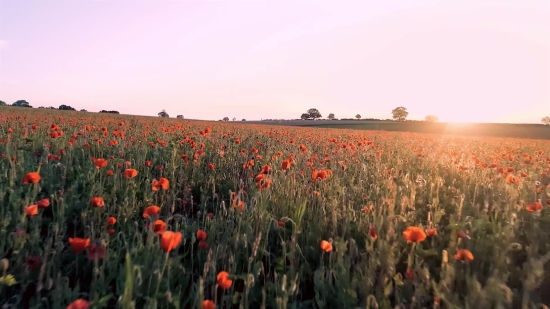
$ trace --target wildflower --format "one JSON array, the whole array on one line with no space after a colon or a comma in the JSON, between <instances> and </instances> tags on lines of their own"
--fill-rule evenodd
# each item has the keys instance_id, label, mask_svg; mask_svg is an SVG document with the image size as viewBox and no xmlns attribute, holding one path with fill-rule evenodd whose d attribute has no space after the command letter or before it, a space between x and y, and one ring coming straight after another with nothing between
<instances>
[{"instance_id":1,"label":"wildflower","mask_svg":"<svg viewBox=\"0 0 550 309\"><path fill-rule=\"evenodd\" d=\"M180 232L175 232L167 231L162 234L161 239L161 245L162 249L166 252L169 252L176 248L181 242L182 240L182 233Z\"/></svg>"},{"instance_id":2,"label":"wildflower","mask_svg":"<svg viewBox=\"0 0 550 309\"><path fill-rule=\"evenodd\" d=\"M526 210L530 212L534 212L539 211L542 209L542 204L539 202L531 202L533 203L529 203L526 207Z\"/></svg>"},{"instance_id":3,"label":"wildflower","mask_svg":"<svg viewBox=\"0 0 550 309\"><path fill-rule=\"evenodd\" d=\"M229 275L226 271L222 271L218 273L217 278L217 283L222 289L226 290L230 288L232 284L233 281L229 279Z\"/></svg>"},{"instance_id":4,"label":"wildflower","mask_svg":"<svg viewBox=\"0 0 550 309\"><path fill-rule=\"evenodd\" d=\"M200 249L204 249L208 248L208 243L205 241L199 241L198 246Z\"/></svg>"},{"instance_id":5,"label":"wildflower","mask_svg":"<svg viewBox=\"0 0 550 309\"><path fill-rule=\"evenodd\" d=\"M48 157L48 161L58 161L62 158L60 156L51 154L48 154L47 159Z\"/></svg>"},{"instance_id":6,"label":"wildflower","mask_svg":"<svg viewBox=\"0 0 550 309\"><path fill-rule=\"evenodd\" d=\"M73 238L69 237L69 243L73 251L78 254L79 253L83 252L89 245L90 243L90 239L88 238Z\"/></svg>"},{"instance_id":7,"label":"wildflower","mask_svg":"<svg viewBox=\"0 0 550 309\"><path fill-rule=\"evenodd\" d=\"M427 236L436 236L437 234L437 230L433 228L428 228L427 230L426 228L426 232L425 230Z\"/></svg>"},{"instance_id":8,"label":"wildflower","mask_svg":"<svg viewBox=\"0 0 550 309\"><path fill-rule=\"evenodd\" d=\"M38 213L38 206L39 205L36 204L32 205L25 207L25 213L29 216L31 217L37 215Z\"/></svg>"},{"instance_id":9,"label":"wildflower","mask_svg":"<svg viewBox=\"0 0 550 309\"><path fill-rule=\"evenodd\" d=\"M519 178L510 174L508 174L505 179L505 182L509 184L519 184L521 182Z\"/></svg>"},{"instance_id":10,"label":"wildflower","mask_svg":"<svg viewBox=\"0 0 550 309\"><path fill-rule=\"evenodd\" d=\"M408 267L405 274L405 278L409 280L414 280L415 276L415 273L413 269L409 267L409 269Z\"/></svg>"},{"instance_id":11,"label":"wildflower","mask_svg":"<svg viewBox=\"0 0 550 309\"><path fill-rule=\"evenodd\" d=\"M281 166L282 170L286 170L290 168L290 161L288 160L283 160L281 164Z\"/></svg>"},{"instance_id":12,"label":"wildflower","mask_svg":"<svg viewBox=\"0 0 550 309\"><path fill-rule=\"evenodd\" d=\"M35 270L40 268L42 264L41 262L41 258L38 256L31 256L26 258L25 264L28 269Z\"/></svg>"},{"instance_id":13,"label":"wildflower","mask_svg":"<svg viewBox=\"0 0 550 309\"><path fill-rule=\"evenodd\" d=\"M263 174L259 174L255 177L255 181L258 182L264 179L265 179L265 175Z\"/></svg>"},{"instance_id":14,"label":"wildflower","mask_svg":"<svg viewBox=\"0 0 550 309\"><path fill-rule=\"evenodd\" d=\"M377 239L378 238L377 231L375 226L371 225L369 228L369 234L373 239Z\"/></svg>"},{"instance_id":15,"label":"wildflower","mask_svg":"<svg viewBox=\"0 0 550 309\"><path fill-rule=\"evenodd\" d=\"M469 250L465 249L459 249L455 255L455 257L454 255L455 260L467 261L471 261L474 260L474 256L473 255Z\"/></svg>"},{"instance_id":16,"label":"wildflower","mask_svg":"<svg viewBox=\"0 0 550 309\"><path fill-rule=\"evenodd\" d=\"M129 168L124 171L124 176L127 178L133 178L137 176L138 175L138 171L134 169Z\"/></svg>"},{"instance_id":17,"label":"wildflower","mask_svg":"<svg viewBox=\"0 0 550 309\"><path fill-rule=\"evenodd\" d=\"M404 232L403 230L403 237L409 242L414 242L416 243L421 242L426 239L426 234L423 230L422 228L409 226Z\"/></svg>"},{"instance_id":18,"label":"wildflower","mask_svg":"<svg viewBox=\"0 0 550 309\"><path fill-rule=\"evenodd\" d=\"M153 225L153 230L156 234L161 235L165 232L167 226L165 222L159 219L160 220L156 220Z\"/></svg>"},{"instance_id":19,"label":"wildflower","mask_svg":"<svg viewBox=\"0 0 550 309\"><path fill-rule=\"evenodd\" d=\"M264 178L257 182L256 183L256 187L261 190L263 190L271 187L272 181L270 179Z\"/></svg>"},{"instance_id":20,"label":"wildflower","mask_svg":"<svg viewBox=\"0 0 550 309\"><path fill-rule=\"evenodd\" d=\"M169 182L167 178L161 177L159 180L153 179L152 184L152 189L153 191L157 191L162 188L164 190L168 190L169 188Z\"/></svg>"},{"instance_id":21,"label":"wildflower","mask_svg":"<svg viewBox=\"0 0 550 309\"><path fill-rule=\"evenodd\" d=\"M101 197L93 197L90 202L92 207L103 207L105 206L104 199Z\"/></svg>"},{"instance_id":22,"label":"wildflower","mask_svg":"<svg viewBox=\"0 0 550 309\"><path fill-rule=\"evenodd\" d=\"M143 215L144 218L157 216L160 212L160 207L156 206L149 206L144 210Z\"/></svg>"},{"instance_id":23,"label":"wildflower","mask_svg":"<svg viewBox=\"0 0 550 309\"><path fill-rule=\"evenodd\" d=\"M312 179L315 180L325 180L330 175L330 171L328 170L319 170L321 171L314 170L312 174Z\"/></svg>"},{"instance_id":24,"label":"wildflower","mask_svg":"<svg viewBox=\"0 0 550 309\"><path fill-rule=\"evenodd\" d=\"M107 166L108 162L109 161L101 158L99 158L94 160L94 164L97 169L99 169Z\"/></svg>"},{"instance_id":25,"label":"wildflower","mask_svg":"<svg viewBox=\"0 0 550 309\"><path fill-rule=\"evenodd\" d=\"M106 226L110 226L114 225L117 221L116 218L111 216L111 217L108 218L106 222Z\"/></svg>"},{"instance_id":26,"label":"wildflower","mask_svg":"<svg viewBox=\"0 0 550 309\"><path fill-rule=\"evenodd\" d=\"M90 304L87 300L81 299L77 299L66 307L66 309L88 309L90 305Z\"/></svg>"},{"instance_id":27,"label":"wildflower","mask_svg":"<svg viewBox=\"0 0 550 309\"><path fill-rule=\"evenodd\" d=\"M215 304L212 300L204 300L202 303L202 309L215 309L216 305Z\"/></svg>"},{"instance_id":28,"label":"wildflower","mask_svg":"<svg viewBox=\"0 0 550 309\"><path fill-rule=\"evenodd\" d=\"M271 174L272 170L272 168L268 165L264 165L264 167L262 169L260 173L263 174Z\"/></svg>"},{"instance_id":29,"label":"wildflower","mask_svg":"<svg viewBox=\"0 0 550 309\"><path fill-rule=\"evenodd\" d=\"M41 177L38 172L30 172L26 174L23 179L23 184L34 183L36 183L40 181Z\"/></svg>"},{"instance_id":30,"label":"wildflower","mask_svg":"<svg viewBox=\"0 0 550 309\"><path fill-rule=\"evenodd\" d=\"M0 284L6 285L8 286L12 286L16 284L17 282L14 276L10 274L0 277Z\"/></svg>"},{"instance_id":31,"label":"wildflower","mask_svg":"<svg viewBox=\"0 0 550 309\"><path fill-rule=\"evenodd\" d=\"M332 251L333 248L331 242L324 240L322 240L320 244L320 247L324 252L328 252Z\"/></svg>"},{"instance_id":32,"label":"wildflower","mask_svg":"<svg viewBox=\"0 0 550 309\"><path fill-rule=\"evenodd\" d=\"M204 231L199 229L196 233L196 236L197 240L202 241L206 239L207 237L207 233Z\"/></svg>"},{"instance_id":33,"label":"wildflower","mask_svg":"<svg viewBox=\"0 0 550 309\"><path fill-rule=\"evenodd\" d=\"M41 208L47 208L50 204L50 202L48 198L46 198L39 200L37 203L38 207Z\"/></svg>"},{"instance_id":34,"label":"wildflower","mask_svg":"<svg viewBox=\"0 0 550 309\"><path fill-rule=\"evenodd\" d=\"M112 170L108 170L106 174L107 174L108 177L110 177L114 175L114 172Z\"/></svg>"}]
</instances>

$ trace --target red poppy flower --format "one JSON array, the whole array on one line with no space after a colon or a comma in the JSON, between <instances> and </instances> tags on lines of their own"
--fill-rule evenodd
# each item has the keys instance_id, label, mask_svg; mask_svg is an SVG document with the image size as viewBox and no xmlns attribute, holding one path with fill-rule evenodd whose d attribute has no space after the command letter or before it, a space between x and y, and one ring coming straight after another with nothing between
<instances>
[{"instance_id":1,"label":"red poppy flower","mask_svg":"<svg viewBox=\"0 0 550 309\"><path fill-rule=\"evenodd\" d=\"M162 248L165 252L169 252L176 248L181 242L182 240L182 233L180 232L175 232L167 231L162 234L160 243Z\"/></svg>"},{"instance_id":2,"label":"red poppy flower","mask_svg":"<svg viewBox=\"0 0 550 309\"><path fill-rule=\"evenodd\" d=\"M30 172L26 174L23 179L23 184L34 183L36 183L40 181L41 177L38 172Z\"/></svg>"},{"instance_id":3,"label":"red poppy flower","mask_svg":"<svg viewBox=\"0 0 550 309\"><path fill-rule=\"evenodd\" d=\"M89 246L90 242L90 238L73 238L69 237L69 243L72 249L75 253L80 253L82 252Z\"/></svg>"}]
</instances>

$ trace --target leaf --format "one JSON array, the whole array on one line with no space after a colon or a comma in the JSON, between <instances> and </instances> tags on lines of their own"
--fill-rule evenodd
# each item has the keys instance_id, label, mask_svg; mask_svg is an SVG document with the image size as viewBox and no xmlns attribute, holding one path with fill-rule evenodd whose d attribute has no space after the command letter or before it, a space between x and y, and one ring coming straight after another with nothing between
<instances>
[{"instance_id":1,"label":"leaf","mask_svg":"<svg viewBox=\"0 0 550 309\"><path fill-rule=\"evenodd\" d=\"M132 309L135 307L133 301L132 302L133 281L134 277L133 273L133 269L129 252L127 252L126 255L126 277L124 289L124 293L122 296L121 304L123 309Z\"/></svg>"},{"instance_id":2,"label":"leaf","mask_svg":"<svg viewBox=\"0 0 550 309\"><path fill-rule=\"evenodd\" d=\"M278 272L284 272L285 262L283 257L278 257L280 258L275 259L275 270Z\"/></svg>"},{"instance_id":3,"label":"leaf","mask_svg":"<svg viewBox=\"0 0 550 309\"><path fill-rule=\"evenodd\" d=\"M232 297L232 304L234 304L234 305L239 303L240 299L240 293L237 292L236 291Z\"/></svg>"},{"instance_id":4,"label":"leaf","mask_svg":"<svg viewBox=\"0 0 550 309\"><path fill-rule=\"evenodd\" d=\"M394 277L393 278L396 285L397 286L403 286L404 284L402 276L399 272L398 274L394 275Z\"/></svg>"},{"instance_id":5,"label":"leaf","mask_svg":"<svg viewBox=\"0 0 550 309\"><path fill-rule=\"evenodd\" d=\"M107 302L111 299L113 295L111 294L109 294L105 296L100 299L97 304L100 306L102 306L106 305Z\"/></svg>"},{"instance_id":6,"label":"leaf","mask_svg":"<svg viewBox=\"0 0 550 309\"><path fill-rule=\"evenodd\" d=\"M438 254L436 250L434 249L429 249L427 250L418 250L418 255L422 257L424 257L437 256Z\"/></svg>"}]
</instances>

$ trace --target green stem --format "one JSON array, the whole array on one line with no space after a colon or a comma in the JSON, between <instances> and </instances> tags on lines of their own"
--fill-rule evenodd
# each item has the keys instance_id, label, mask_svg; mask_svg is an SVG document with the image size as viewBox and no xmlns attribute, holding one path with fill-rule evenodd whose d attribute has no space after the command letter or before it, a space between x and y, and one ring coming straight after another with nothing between
<instances>
[{"instance_id":1,"label":"green stem","mask_svg":"<svg viewBox=\"0 0 550 309\"><path fill-rule=\"evenodd\" d=\"M167 265L169 254L169 252L166 252L165 256L165 260L162 268L160 277L158 281L156 290L155 294L155 298L158 293L160 286L161 281L165 270Z\"/></svg>"}]
</instances>

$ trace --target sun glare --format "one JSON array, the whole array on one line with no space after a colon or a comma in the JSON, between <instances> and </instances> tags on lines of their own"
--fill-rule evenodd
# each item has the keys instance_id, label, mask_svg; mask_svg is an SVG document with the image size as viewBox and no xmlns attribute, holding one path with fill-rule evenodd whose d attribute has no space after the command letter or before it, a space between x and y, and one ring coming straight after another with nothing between
<instances>
[{"instance_id":1,"label":"sun glare","mask_svg":"<svg viewBox=\"0 0 550 309\"><path fill-rule=\"evenodd\" d=\"M457 123L474 123L487 122L491 120L486 117L484 118L477 115L473 114L470 112L466 113L451 113L443 115L438 119L442 122Z\"/></svg>"}]
</instances>

